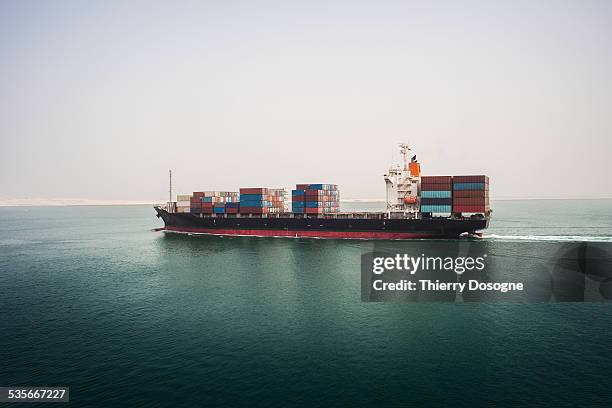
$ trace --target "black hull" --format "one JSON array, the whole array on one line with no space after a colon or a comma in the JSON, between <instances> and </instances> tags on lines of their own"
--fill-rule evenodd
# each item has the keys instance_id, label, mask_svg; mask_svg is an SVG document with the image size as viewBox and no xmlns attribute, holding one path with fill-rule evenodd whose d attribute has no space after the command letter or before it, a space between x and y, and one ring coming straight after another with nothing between
<instances>
[{"instance_id":1,"label":"black hull","mask_svg":"<svg viewBox=\"0 0 612 408\"><path fill-rule=\"evenodd\" d=\"M214 217L204 215L183 213L170 213L159 207L155 207L158 217L162 218L165 224L164 230L175 232L227 235L275 236L294 237L382 239L439 238L456 238L465 233L473 234L487 228L489 219L450 219L442 218L420 219L372 219L350 218L298 218L284 217L272 218L226 217L222 216Z\"/></svg>"}]
</instances>

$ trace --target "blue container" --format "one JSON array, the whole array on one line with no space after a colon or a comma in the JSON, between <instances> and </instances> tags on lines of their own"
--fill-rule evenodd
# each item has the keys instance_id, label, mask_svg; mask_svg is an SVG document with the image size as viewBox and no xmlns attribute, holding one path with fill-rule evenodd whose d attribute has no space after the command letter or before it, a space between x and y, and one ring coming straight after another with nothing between
<instances>
[{"instance_id":1,"label":"blue container","mask_svg":"<svg viewBox=\"0 0 612 408\"><path fill-rule=\"evenodd\" d=\"M450 198L422 198L421 200L421 204L422 206L427 205L440 205L451 206L452 204L452 199Z\"/></svg>"},{"instance_id":2,"label":"blue container","mask_svg":"<svg viewBox=\"0 0 612 408\"><path fill-rule=\"evenodd\" d=\"M240 200L243 201L248 201L259 200L259 201L263 200L263 195L261 194L243 194L240 196Z\"/></svg>"},{"instance_id":3,"label":"blue container","mask_svg":"<svg viewBox=\"0 0 612 408\"><path fill-rule=\"evenodd\" d=\"M213 212L216 214L220 214L225 213L225 208L223 207L219 207L215 206L214 208L213 206Z\"/></svg>"},{"instance_id":4,"label":"blue container","mask_svg":"<svg viewBox=\"0 0 612 408\"><path fill-rule=\"evenodd\" d=\"M241 201L239 206L246 207L272 207L272 202L270 201Z\"/></svg>"},{"instance_id":5,"label":"blue container","mask_svg":"<svg viewBox=\"0 0 612 408\"><path fill-rule=\"evenodd\" d=\"M454 183L453 185L453 189L456 190L484 190L485 188L485 183Z\"/></svg>"},{"instance_id":6,"label":"blue container","mask_svg":"<svg viewBox=\"0 0 612 408\"><path fill-rule=\"evenodd\" d=\"M305 207L308 208L318 208L322 207L322 203L321 202L313 201L306 201L305 203Z\"/></svg>"},{"instance_id":7,"label":"blue container","mask_svg":"<svg viewBox=\"0 0 612 408\"><path fill-rule=\"evenodd\" d=\"M304 213L304 208L299 208L293 207L292 211L295 213Z\"/></svg>"},{"instance_id":8,"label":"blue container","mask_svg":"<svg viewBox=\"0 0 612 408\"><path fill-rule=\"evenodd\" d=\"M292 190L292 196L304 196L305 190Z\"/></svg>"},{"instance_id":9,"label":"blue container","mask_svg":"<svg viewBox=\"0 0 612 408\"><path fill-rule=\"evenodd\" d=\"M239 207L239 203L237 202L228 202L227 204L226 202L226 207L229 208L237 208Z\"/></svg>"},{"instance_id":10,"label":"blue container","mask_svg":"<svg viewBox=\"0 0 612 408\"><path fill-rule=\"evenodd\" d=\"M451 213L451 206L449 205L422 205L421 208L421 212L428 213Z\"/></svg>"},{"instance_id":11,"label":"blue container","mask_svg":"<svg viewBox=\"0 0 612 408\"><path fill-rule=\"evenodd\" d=\"M253 199L241 199L240 204L244 206L260 206L267 201L264 200L260 200L262 199L257 200Z\"/></svg>"},{"instance_id":12,"label":"blue container","mask_svg":"<svg viewBox=\"0 0 612 408\"><path fill-rule=\"evenodd\" d=\"M421 191L421 197L424 198L451 198L451 191L448 191L444 190L442 191Z\"/></svg>"},{"instance_id":13,"label":"blue container","mask_svg":"<svg viewBox=\"0 0 612 408\"><path fill-rule=\"evenodd\" d=\"M292 206L295 208L296 207L304 208L305 204L304 202L292 202Z\"/></svg>"},{"instance_id":14,"label":"blue container","mask_svg":"<svg viewBox=\"0 0 612 408\"><path fill-rule=\"evenodd\" d=\"M310 190L323 190L323 184L310 184L309 187Z\"/></svg>"}]
</instances>

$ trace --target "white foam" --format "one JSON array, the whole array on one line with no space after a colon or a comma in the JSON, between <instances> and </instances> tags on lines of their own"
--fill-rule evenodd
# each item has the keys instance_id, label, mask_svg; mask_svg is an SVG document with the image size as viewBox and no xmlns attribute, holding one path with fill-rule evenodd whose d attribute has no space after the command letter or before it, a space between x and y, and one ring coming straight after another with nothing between
<instances>
[{"instance_id":1,"label":"white foam","mask_svg":"<svg viewBox=\"0 0 612 408\"><path fill-rule=\"evenodd\" d=\"M541 241L564 242L612 242L612 237L608 236L590 236L568 235L505 235L489 234L482 237L485 239L502 240L500 241L507 240L512 241L516 240L525 241Z\"/></svg>"}]
</instances>

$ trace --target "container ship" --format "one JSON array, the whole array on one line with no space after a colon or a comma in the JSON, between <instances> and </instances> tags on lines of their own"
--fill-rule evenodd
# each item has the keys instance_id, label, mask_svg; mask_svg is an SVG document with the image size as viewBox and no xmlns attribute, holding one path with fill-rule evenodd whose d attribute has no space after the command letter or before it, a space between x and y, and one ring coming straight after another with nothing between
<instances>
[{"instance_id":1,"label":"container ship","mask_svg":"<svg viewBox=\"0 0 612 408\"><path fill-rule=\"evenodd\" d=\"M421 167L415 155L409 160L411 148L406 144L400 144L400 151L403 157L403 165L391 166L383 177L386 185L386 212L346 212L340 210L340 193L337 185L320 183L297 184L290 194L283 188L250 187L232 191L196 191L189 195L177 195L176 201L172 201L172 185L170 177L170 201L163 205L155 205L155 210L165 225L161 230L165 232L230 236L354 239L400 239L455 238L463 236L480 236L482 230L487 228L492 213L489 202L489 178L483 175L435 176L421 175Z\"/></svg>"}]
</instances>

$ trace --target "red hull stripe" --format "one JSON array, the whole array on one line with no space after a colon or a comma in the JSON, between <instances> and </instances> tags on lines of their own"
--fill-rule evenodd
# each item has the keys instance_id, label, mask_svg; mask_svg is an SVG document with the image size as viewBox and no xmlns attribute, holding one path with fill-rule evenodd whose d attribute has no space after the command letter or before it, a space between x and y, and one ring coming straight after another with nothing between
<instances>
[{"instance_id":1,"label":"red hull stripe","mask_svg":"<svg viewBox=\"0 0 612 408\"><path fill-rule=\"evenodd\" d=\"M296 230L242 229L219 229L176 227L169 226L162 229L166 231L188 233L215 235L230 235L249 236L272 237L292 237L297 238L301 237L320 238L346 238L369 239L412 239L441 237L441 235L433 233L409 232L393 232L371 231L336 231Z\"/></svg>"}]
</instances>

